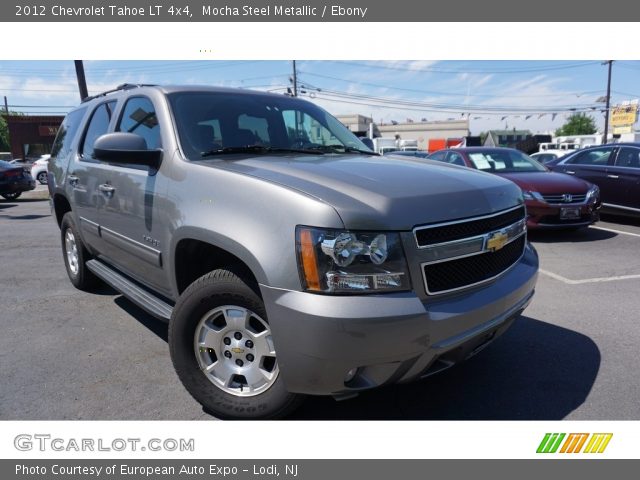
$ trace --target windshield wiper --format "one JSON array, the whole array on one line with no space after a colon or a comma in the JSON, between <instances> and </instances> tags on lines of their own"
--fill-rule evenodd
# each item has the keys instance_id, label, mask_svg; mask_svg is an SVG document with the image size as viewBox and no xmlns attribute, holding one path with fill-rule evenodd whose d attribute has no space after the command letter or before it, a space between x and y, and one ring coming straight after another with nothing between
<instances>
[{"instance_id":1,"label":"windshield wiper","mask_svg":"<svg viewBox=\"0 0 640 480\"><path fill-rule=\"evenodd\" d=\"M379 156L377 153L369 150L365 150L347 146L334 144L328 145L318 145L308 148L311 150L323 152L338 153L358 153L375 156Z\"/></svg>"},{"instance_id":2,"label":"windshield wiper","mask_svg":"<svg viewBox=\"0 0 640 480\"><path fill-rule=\"evenodd\" d=\"M325 153L314 149L297 149L274 147L259 145L249 145L247 146L235 146L209 150L210 151L201 152L201 157L230 154L243 153L294 153L317 154L321 154Z\"/></svg>"}]
</instances>

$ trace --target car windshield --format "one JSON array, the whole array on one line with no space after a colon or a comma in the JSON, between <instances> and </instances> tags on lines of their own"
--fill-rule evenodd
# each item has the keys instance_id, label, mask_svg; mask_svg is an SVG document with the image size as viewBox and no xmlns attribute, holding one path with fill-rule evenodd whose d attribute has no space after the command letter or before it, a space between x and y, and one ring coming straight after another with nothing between
<instances>
[{"instance_id":1,"label":"car windshield","mask_svg":"<svg viewBox=\"0 0 640 480\"><path fill-rule=\"evenodd\" d=\"M261 94L214 92L181 92L169 94L169 100L177 126L179 139L184 153L189 159L196 160L219 154L248 153L254 154L278 152L291 152L325 154L359 152L373 154L373 152L335 118L314 104L291 97Z\"/></svg>"},{"instance_id":2,"label":"car windshield","mask_svg":"<svg viewBox=\"0 0 640 480\"><path fill-rule=\"evenodd\" d=\"M467 154L476 168L483 171L495 173L544 172L546 168L526 155L516 150L495 150L497 151L473 152Z\"/></svg>"},{"instance_id":3,"label":"car windshield","mask_svg":"<svg viewBox=\"0 0 640 480\"><path fill-rule=\"evenodd\" d=\"M0 161L0 169L4 169L3 170L16 168L16 166L8 162L1 160Z\"/></svg>"}]
</instances>

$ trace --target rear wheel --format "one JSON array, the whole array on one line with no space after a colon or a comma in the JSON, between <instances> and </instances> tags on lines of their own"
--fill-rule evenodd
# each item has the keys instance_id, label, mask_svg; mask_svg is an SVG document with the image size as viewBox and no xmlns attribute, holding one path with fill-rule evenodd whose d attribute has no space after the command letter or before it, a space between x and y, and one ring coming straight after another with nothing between
<instances>
[{"instance_id":1,"label":"rear wheel","mask_svg":"<svg viewBox=\"0 0 640 480\"><path fill-rule=\"evenodd\" d=\"M74 221L71 212L67 212L64 216L61 223L61 236L63 256L67 273L72 284L77 288L83 290L89 290L95 286L97 279L87 267L86 263L90 258L90 254L84 246L80 238Z\"/></svg>"},{"instance_id":2,"label":"rear wheel","mask_svg":"<svg viewBox=\"0 0 640 480\"><path fill-rule=\"evenodd\" d=\"M263 302L255 289L250 287L250 283L232 271L219 269L209 273L200 278L184 291L174 309L169 328L169 342L173 363L180 379L191 395L216 417L246 419L283 417L298 406L301 396L286 392L278 367L276 351Z\"/></svg>"},{"instance_id":3,"label":"rear wheel","mask_svg":"<svg viewBox=\"0 0 640 480\"><path fill-rule=\"evenodd\" d=\"M36 177L39 183L45 185L48 183L47 172L43 171L38 174L37 177Z\"/></svg>"},{"instance_id":4,"label":"rear wheel","mask_svg":"<svg viewBox=\"0 0 640 480\"><path fill-rule=\"evenodd\" d=\"M14 200L18 198L21 194L23 192L13 192L11 193L7 193L0 195L3 197L7 200Z\"/></svg>"}]
</instances>

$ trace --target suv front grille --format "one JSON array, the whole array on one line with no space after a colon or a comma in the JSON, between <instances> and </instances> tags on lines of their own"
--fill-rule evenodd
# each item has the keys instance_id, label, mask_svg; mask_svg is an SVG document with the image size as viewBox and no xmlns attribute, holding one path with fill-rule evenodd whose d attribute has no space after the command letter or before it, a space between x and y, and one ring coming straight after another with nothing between
<instances>
[{"instance_id":1,"label":"suv front grille","mask_svg":"<svg viewBox=\"0 0 640 480\"><path fill-rule=\"evenodd\" d=\"M525 217L525 207L523 205L503 213L485 217L469 219L432 227L427 226L415 228L415 235L418 247L422 248L441 243L473 237L506 227L513 224Z\"/></svg>"},{"instance_id":2,"label":"suv front grille","mask_svg":"<svg viewBox=\"0 0 640 480\"><path fill-rule=\"evenodd\" d=\"M488 251L484 253L438 263L424 265L424 275L428 294L439 294L475 285L495 278L518 261L522 255L526 241L526 236L522 235L498 251Z\"/></svg>"},{"instance_id":3,"label":"suv front grille","mask_svg":"<svg viewBox=\"0 0 640 480\"><path fill-rule=\"evenodd\" d=\"M542 196L545 202L554 204L575 203L583 203L586 198L586 194L546 194Z\"/></svg>"}]
</instances>

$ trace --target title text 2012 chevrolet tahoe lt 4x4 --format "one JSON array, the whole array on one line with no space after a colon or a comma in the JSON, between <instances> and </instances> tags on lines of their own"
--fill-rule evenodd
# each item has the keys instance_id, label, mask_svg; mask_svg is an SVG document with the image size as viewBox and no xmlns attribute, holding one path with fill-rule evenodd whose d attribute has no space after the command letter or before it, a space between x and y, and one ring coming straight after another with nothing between
<instances>
[{"instance_id":1,"label":"title text 2012 chevrolet tahoe lt 4x4","mask_svg":"<svg viewBox=\"0 0 640 480\"><path fill-rule=\"evenodd\" d=\"M506 330L532 299L539 260L526 239L526 214L521 190L511 182L489 174L417 159L389 159L375 155L338 121L316 105L290 96L220 88L125 85L87 100L67 115L56 138L49 166L52 204L61 232L63 254L68 276L76 288L89 289L97 277L155 316L169 321L169 346L174 366L185 387L207 410L223 418L273 418L288 414L305 394L345 397L375 387L422 378L470 357Z\"/></svg>"}]
</instances>

